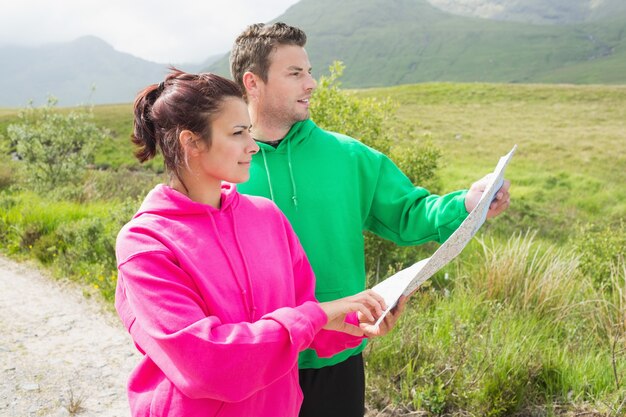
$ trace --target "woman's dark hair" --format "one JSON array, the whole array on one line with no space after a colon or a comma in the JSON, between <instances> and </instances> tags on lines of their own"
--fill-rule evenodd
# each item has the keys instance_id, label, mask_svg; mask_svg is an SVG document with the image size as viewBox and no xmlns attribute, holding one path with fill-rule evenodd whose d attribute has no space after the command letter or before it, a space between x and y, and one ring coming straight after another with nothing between
<instances>
[{"instance_id":1,"label":"woman's dark hair","mask_svg":"<svg viewBox=\"0 0 626 417\"><path fill-rule=\"evenodd\" d=\"M166 170L180 178L180 168L185 164L185 156L179 141L179 134L185 129L197 134L209 147L211 142L211 124L214 118L218 114L225 99L229 97L242 98L242 92L236 83L212 73L190 74L171 67L164 82L148 86L138 94L134 102L134 125L131 140L137 147L135 155L140 162L144 162L154 157L159 149L163 156Z\"/></svg>"}]
</instances>

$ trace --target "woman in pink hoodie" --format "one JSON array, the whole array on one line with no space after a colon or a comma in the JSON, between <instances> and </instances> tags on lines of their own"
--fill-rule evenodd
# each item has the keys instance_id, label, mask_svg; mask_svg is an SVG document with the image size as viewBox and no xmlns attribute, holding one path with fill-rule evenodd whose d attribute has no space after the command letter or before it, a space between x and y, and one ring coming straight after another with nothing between
<instances>
[{"instance_id":1,"label":"woman in pink hoodie","mask_svg":"<svg viewBox=\"0 0 626 417\"><path fill-rule=\"evenodd\" d=\"M247 108L237 84L213 74L192 75L173 69L164 82L148 87L139 94L134 103L135 118L132 139L137 146L136 156L142 163L161 152L170 178L168 185L158 185L148 194L136 215L118 234L116 252L119 271L115 306L124 324L143 357L131 375L128 388L132 416L297 416L302 397L298 383L297 358L300 351L312 347L323 357L360 344L362 337L381 333L371 325L385 308L383 298L370 291L328 303L318 303L314 296L314 276L305 254L288 221L270 200L238 194L233 184L248 180L251 156L259 149L250 134L250 121Z\"/></svg>"}]
</instances>

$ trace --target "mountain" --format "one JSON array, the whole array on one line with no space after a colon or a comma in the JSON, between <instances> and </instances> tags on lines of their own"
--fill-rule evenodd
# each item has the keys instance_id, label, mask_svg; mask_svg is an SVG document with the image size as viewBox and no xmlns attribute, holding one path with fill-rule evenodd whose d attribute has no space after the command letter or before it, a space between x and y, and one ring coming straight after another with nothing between
<instances>
[{"instance_id":1,"label":"mountain","mask_svg":"<svg viewBox=\"0 0 626 417\"><path fill-rule=\"evenodd\" d=\"M133 101L137 92L148 84L161 81L167 72L168 65L151 62L117 51L101 39L87 35L72 42L51 44L32 48L9 46L0 47L0 60L3 64L0 68L0 106L11 107L21 107L27 105L31 99L34 105L45 104L49 96L56 97L60 106L72 106L86 104L128 103ZM205 67L219 57L211 57L195 69ZM191 71L194 67L191 63L180 68Z\"/></svg>"},{"instance_id":2,"label":"mountain","mask_svg":"<svg viewBox=\"0 0 626 417\"><path fill-rule=\"evenodd\" d=\"M490 19L454 14L437 7L425 0L345 0L341 2L330 0L301 0L276 19L303 28L308 34L307 50L317 76L336 60L343 61L346 67L342 81L345 87L371 87L433 81L612 83L626 83L626 10L623 6L623 0L592 0L598 5L577 23L563 24L541 24ZM553 6L544 8L544 20L560 5L566 7L568 0L508 0L492 1L482 0L483 4L491 3L508 4L527 4L526 13L542 4ZM227 56L207 69L223 74L228 74ZM568 19L573 20L577 9L571 8Z\"/></svg>"},{"instance_id":3,"label":"mountain","mask_svg":"<svg viewBox=\"0 0 626 417\"><path fill-rule=\"evenodd\" d=\"M342 80L344 87L356 88L436 81L528 83L626 83L626 0L342 0L301 0L276 19L304 28L308 36L307 48L316 77L324 73L335 60L343 61L346 66ZM25 106L31 99L35 105L44 104L50 95L58 99L61 106L131 102L139 90L150 83L161 81L169 65L151 62L117 51L100 39L88 36L71 42L50 44L33 48L0 45L0 107ZM228 55L208 57L202 64L179 64L179 68L192 72L211 71L229 76Z\"/></svg>"},{"instance_id":4,"label":"mountain","mask_svg":"<svg viewBox=\"0 0 626 417\"><path fill-rule=\"evenodd\" d=\"M626 13L626 3L622 0L518 0L427 0L434 6L440 9L454 14L499 20L541 24L564 24L594 21L621 14Z\"/></svg>"}]
</instances>

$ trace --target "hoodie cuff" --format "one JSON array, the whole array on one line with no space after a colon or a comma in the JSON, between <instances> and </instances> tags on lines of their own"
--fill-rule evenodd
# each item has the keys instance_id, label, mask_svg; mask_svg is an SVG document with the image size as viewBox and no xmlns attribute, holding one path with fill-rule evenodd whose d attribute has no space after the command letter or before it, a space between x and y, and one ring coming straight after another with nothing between
<instances>
[{"instance_id":1,"label":"hoodie cuff","mask_svg":"<svg viewBox=\"0 0 626 417\"><path fill-rule=\"evenodd\" d=\"M274 320L282 325L288 332L291 343L298 347L299 351L303 350L309 346L314 338L327 322L327 316L317 302L308 301L294 308L281 308L263 317L263 318Z\"/></svg>"}]
</instances>

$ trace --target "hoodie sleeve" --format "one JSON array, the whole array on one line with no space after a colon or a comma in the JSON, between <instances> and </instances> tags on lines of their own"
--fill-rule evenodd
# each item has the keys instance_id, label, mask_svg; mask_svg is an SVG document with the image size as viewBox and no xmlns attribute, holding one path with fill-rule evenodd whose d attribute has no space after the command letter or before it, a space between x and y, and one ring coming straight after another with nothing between
<instances>
[{"instance_id":1,"label":"hoodie sleeve","mask_svg":"<svg viewBox=\"0 0 626 417\"><path fill-rule=\"evenodd\" d=\"M293 369L299 352L307 347L326 321L324 313L313 300L305 300L292 308L280 308L251 323L246 322L227 324L207 312L190 277L178 266L173 256L166 251L153 250L130 257L119 264L118 292L116 296L116 308L138 347L149 356L180 391L190 398L211 398L229 402L241 401L275 381Z\"/></svg>"},{"instance_id":2,"label":"hoodie sleeve","mask_svg":"<svg viewBox=\"0 0 626 417\"><path fill-rule=\"evenodd\" d=\"M314 273L306 255L294 231L285 217L285 225L290 243L293 262L297 305L305 304L312 301L318 303L315 297L315 278ZM356 347L362 342L363 338L354 336L341 332L321 329L315 336L311 344L308 348L314 349L319 357L330 357L337 353L347 349ZM351 313L346 318L346 322L356 325L358 325L358 319L356 313ZM324 314L320 307L316 307Z\"/></svg>"},{"instance_id":3,"label":"hoodie sleeve","mask_svg":"<svg viewBox=\"0 0 626 417\"><path fill-rule=\"evenodd\" d=\"M368 165L367 170L377 176L370 181L374 186L371 190L371 200L365 225L366 229L399 245L415 245L431 241L444 242L459 226L468 214L465 208L465 200L466 190L457 191L441 196L430 194L428 190L414 186L411 182L390 159L378 152L378 170Z\"/></svg>"}]
</instances>

